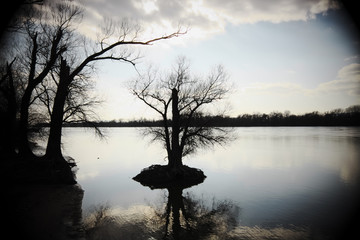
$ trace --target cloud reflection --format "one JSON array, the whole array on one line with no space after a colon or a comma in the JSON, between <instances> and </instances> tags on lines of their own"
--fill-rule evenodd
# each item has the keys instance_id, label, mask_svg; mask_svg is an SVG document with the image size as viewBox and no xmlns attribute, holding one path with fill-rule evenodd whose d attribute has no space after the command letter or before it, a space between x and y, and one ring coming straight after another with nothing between
<instances>
[{"instance_id":1,"label":"cloud reflection","mask_svg":"<svg viewBox=\"0 0 360 240\"><path fill-rule=\"evenodd\" d=\"M127 209L112 207L108 205L100 205L90 210L84 220L87 237L87 239L193 239L302 239L310 239L310 232L308 228L298 227L292 226L287 228L281 226L273 228L262 228L258 226L241 226L239 221L240 207L232 201L226 200L209 199L204 197L198 197L189 192L183 193L183 188L175 185L167 188L168 194L161 200L153 205L135 205Z\"/></svg>"},{"instance_id":2,"label":"cloud reflection","mask_svg":"<svg viewBox=\"0 0 360 240\"><path fill-rule=\"evenodd\" d=\"M231 240L240 239L244 240L249 239L311 239L311 234L308 228L304 227L284 227L264 228L257 226L248 226L234 225L229 229L228 220L224 221L224 218L229 218L226 214L232 205L226 205L229 203L214 200L214 206L203 206L205 199L197 198L190 194L185 194L185 201L189 201L199 208L194 208L192 213L196 219L192 218L188 227L183 215L180 220L182 231L176 236L172 235L174 230L167 231L164 216L166 207L164 204L154 207L143 205L132 206L128 209L116 208L112 208L108 205L104 205L93 208L92 212L88 213L85 222L86 235L88 240L115 239L193 239L218 239Z\"/></svg>"}]
</instances>

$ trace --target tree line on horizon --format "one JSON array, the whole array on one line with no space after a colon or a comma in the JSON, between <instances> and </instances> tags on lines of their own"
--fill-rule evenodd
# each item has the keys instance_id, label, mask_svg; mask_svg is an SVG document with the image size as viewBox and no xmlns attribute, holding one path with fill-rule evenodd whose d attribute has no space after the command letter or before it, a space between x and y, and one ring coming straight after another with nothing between
<instances>
[{"instance_id":1,"label":"tree line on horizon","mask_svg":"<svg viewBox=\"0 0 360 240\"><path fill-rule=\"evenodd\" d=\"M355 105L344 109L340 108L324 112L315 111L299 115L291 114L290 111L280 112L274 111L268 114L264 113L242 114L236 117L232 117L221 115L212 116L208 115L199 116L193 119L192 125L197 126L203 125L219 127L231 127L254 126L360 126L360 105ZM123 121L121 120L101 121L94 123L99 127L163 127L163 120L151 120L144 118L137 120ZM91 127L91 123L68 123L63 125L66 127ZM46 127L47 123L42 123L41 126ZM167 121L171 126L171 119Z\"/></svg>"},{"instance_id":2,"label":"tree line on horizon","mask_svg":"<svg viewBox=\"0 0 360 240\"><path fill-rule=\"evenodd\" d=\"M93 107L101 102L88 93L93 89L96 62L108 60L135 65L140 57L139 53L132 46L149 46L158 41L177 37L186 33L180 25L175 32L148 39L141 38L141 27L124 19L122 22L105 22L96 40L87 38L76 31L82 20L83 9L71 1L62 1L55 4L45 0L37 1L32 0L23 5L0 38L0 126L1 130L0 147L1 157L7 160L17 160L27 167L41 168L55 179L66 182L75 183L69 164L62 154L61 144L62 128L67 126L94 127L101 134L99 127L122 126L149 127L145 135L150 135L155 140L162 141L168 153L169 165L182 170L182 156L195 152L196 148L225 143L228 139L227 131L221 127L240 126L269 126L338 125L357 126L359 121L359 106L354 106L344 110L335 110L329 113L322 114L315 112L300 116L292 115L288 112L283 113L275 112L268 114L244 114L234 118L221 115L209 115L206 110L209 106L223 99L229 91L226 72L221 64L202 77L198 77L193 74L186 58L180 58L170 71L163 73L151 68L137 78L129 88L130 92L148 107L156 111L161 120L150 121L146 120L127 122L99 122ZM37 130L44 126L48 127L42 137L47 141L45 153L42 157L35 154L32 147L40 140Z\"/></svg>"}]
</instances>

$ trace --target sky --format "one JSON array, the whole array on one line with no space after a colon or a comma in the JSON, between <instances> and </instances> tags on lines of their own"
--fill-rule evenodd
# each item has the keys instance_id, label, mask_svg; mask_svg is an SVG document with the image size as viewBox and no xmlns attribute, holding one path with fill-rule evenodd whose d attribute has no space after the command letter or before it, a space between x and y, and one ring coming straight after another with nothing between
<instances>
[{"instance_id":1,"label":"sky","mask_svg":"<svg viewBox=\"0 0 360 240\"><path fill-rule=\"evenodd\" d=\"M283 112L287 110L294 114L301 114L314 111L324 112L338 108L344 108L354 105L360 104L360 41L357 27L339 2L327 0L173 0L84 0L80 2L84 10L84 18L78 29L81 33L91 38L96 38L96 33L103 22L110 19L115 22L127 19L138 24L142 27L141 37L145 39L171 33L180 25L188 28L187 34L173 39L161 41L139 49L142 58L137 61L137 69L140 73L150 65L169 72L179 56L184 56L190 61L191 71L196 75L205 76L215 66L219 64L223 65L229 77L229 83L232 89L227 98L215 105L213 109L226 109L226 114L234 117L246 113L269 113L273 111ZM131 64L107 61L97 63L96 84L96 94L104 101L97 110L100 120L130 120L142 118L155 119L159 118L155 112L133 96L127 87L127 83L138 77L138 73Z\"/></svg>"}]
</instances>

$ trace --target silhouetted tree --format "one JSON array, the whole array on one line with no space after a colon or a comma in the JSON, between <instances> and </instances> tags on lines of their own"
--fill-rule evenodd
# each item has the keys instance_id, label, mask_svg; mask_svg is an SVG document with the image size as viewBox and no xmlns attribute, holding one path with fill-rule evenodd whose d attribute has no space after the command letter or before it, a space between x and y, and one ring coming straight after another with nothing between
<instances>
[{"instance_id":1,"label":"silhouetted tree","mask_svg":"<svg viewBox=\"0 0 360 240\"><path fill-rule=\"evenodd\" d=\"M19 66L19 60L24 57L24 52L16 57L15 48L18 49L21 41L19 36L25 33L24 23L32 17L37 16L36 6L44 4L44 0L17 0L8 3L3 7L1 11L0 50L1 80L0 86L1 114L2 117L1 122L2 134L1 139L1 152L4 153L13 155L18 146L16 142L18 136L17 123L16 125L18 112L20 108L21 97L24 91L24 89L20 87L22 84L21 78L23 77L22 70Z\"/></svg>"},{"instance_id":2,"label":"silhouetted tree","mask_svg":"<svg viewBox=\"0 0 360 240\"><path fill-rule=\"evenodd\" d=\"M80 124L84 123L85 125L94 127L97 133L101 136L103 135L97 125L97 115L93 108L96 105L102 102L95 97L90 95L89 91L93 90L95 82L91 79L91 75L84 74L80 74L69 84L66 96L63 113L63 124ZM36 95L47 113L48 117L47 121L50 123L56 95L60 87L64 84L64 80L60 77L64 70L61 66L61 64L68 66L68 62L61 57L60 63L60 67L56 68L55 71L51 71L51 77L49 77L35 89Z\"/></svg>"},{"instance_id":3,"label":"silhouetted tree","mask_svg":"<svg viewBox=\"0 0 360 240\"><path fill-rule=\"evenodd\" d=\"M47 147L44 159L48 160L61 168L67 168L61 153L61 133L63 121L88 121L89 106L95 102L85 100L86 89L89 84L89 77L96 61L109 60L130 63L135 66L135 61L140 57L134 50L130 49L130 45L150 45L154 42L178 36L184 33L179 30L171 34L145 40L139 40L140 30L138 26L125 21L117 25L110 22L104 29L98 41L86 40L76 32L76 23L81 22L82 10L70 1L62 1L55 4L40 6L34 15L30 14L23 19L21 29L15 32L16 39L21 43L17 49L18 53L21 57L17 66L22 78L21 83L24 88L20 104L19 137L19 153L25 159L38 159L31 150L29 140L29 124L31 117L31 109L41 111L37 104L42 103L50 121L50 129ZM7 74L4 78L9 78Z\"/></svg>"},{"instance_id":4,"label":"silhouetted tree","mask_svg":"<svg viewBox=\"0 0 360 240\"><path fill-rule=\"evenodd\" d=\"M16 59L15 59L10 63L6 62L6 66L2 66L0 72L0 111L1 115L0 124L1 132L2 132L0 140L1 142L0 146L0 150L3 154L8 155L14 155L16 146L15 144L16 136L16 124L17 102L17 98L16 91L14 83L14 75L12 67L13 64Z\"/></svg>"},{"instance_id":5,"label":"silhouetted tree","mask_svg":"<svg viewBox=\"0 0 360 240\"><path fill-rule=\"evenodd\" d=\"M112 60L134 64L138 56L134 56L134 53L127 50L115 52L116 48L126 45L149 45L157 41L171 38L180 35L180 30L172 34L144 41L138 41L137 38L138 33L136 28L132 29L126 24L120 26L123 35L119 36L117 40L111 43L106 43L104 38L98 43L99 49L94 51L93 53L86 57L76 66L72 69L63 58L61 59L59 79L57 90L51 114L50 131L46 152L46 157L55 161L65 162L61 153L61 135L62 123L64 119L65 110L64 107L71 89L72 84L76 80L86 67L88 67L93 62L101 60ZM78 112L82 109L67 109L72 111L72 113ZM72 92L74 92L73 88Z\"/></svg>"},{"instance_id":6,"label":"silhouetted tree","mask_svg":"<svg viewBox=\"0 0 360 240\"><path fill-rule=\"evenodd\" d=\"M26 158L33 158L35 157L30 148L28 139L29 127L29 110L31 105L38 96L34 96L34 90L48 75L50 71L56 67L56 63L61 55L67 50L72 32L70 28L72 20L80 16L80 12L78 8L74 8L68 7L62 4L58 4L52 9L46 9L51 12L51 18L48 19L49 16L31 16L26 20L24 22L24 40L27 44L26 48L22 48L19 50L23 57L21 63L23 67L25 83L24 82L25 89L21 100L19 129L20 133L20 138L19 149L22 156ZM49 21L53 21L50 25Z\"/></svg>"},{"instance_id":7,"label":"silhouetted tree","mask_svg":"<svg viewBox=\"0 0 360 240\"><path fill-rule=\"evenodd\" d=\"M219 66L212 70L208 76L204 79L195 77L190 75L188 64L184 58L180 58L176 66L170 74L164 77L159 75L156 71L149 70L148 74L139 77L131 88L132 93L161 116L163 126L160 128L149 128L146 133L151 135L153 139L162 141L166 147L168 159L168 166L174 169L180 169L182 166L182 157L193 152L199 147L203 147L215 144L221 144L228 140L227 132L223 129L209 126L207 121L195 121L202 116L206 106L224 98L229 90L226 83L227 77L222 66ZM171 110L171 118L169 116Z\"/></svg>"},{"instance_id":8,"label":"silhouetted tree","mask_svg":"<svg viewBox=\"0 0 360 240\"><path fill-rule=\"evenodd\" d=\"M355 105L351 106L345 109L345 112L352 114L354 113L357 114L355 113L360 113L360 105Z\"/></svg>"}]
</instances>

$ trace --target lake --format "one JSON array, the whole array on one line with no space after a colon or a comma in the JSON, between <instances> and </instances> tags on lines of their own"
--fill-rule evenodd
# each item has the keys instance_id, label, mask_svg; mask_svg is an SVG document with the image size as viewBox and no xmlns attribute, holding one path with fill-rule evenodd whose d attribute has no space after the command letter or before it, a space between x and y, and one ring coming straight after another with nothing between
<instances>
[{"instance_id":1,"label":"lake","mask_svg":"<svg viewBox=\"0 0 360 240\"><path fill-rule=\"evenodd\" d=\"M275 237L306 239L323 239L334 236L340 236L355 226L358 215L357 193L359 186L360 160L360 128L344 127L246 127L233 129L236 139L225 146L218 146L208 149L199 149L196 154L185 158L183 164L202 169L207 177L203 183L189 188L179 190L157 189L152 190L131 179L143 169L153 164L166 164L166 152L160 143L153 143L141 134L141 129L131 128L104 128L107 138L102 140L95 137L92 131L79 128L64 128L63 139L64 154L73 157L78 164L77 179L85 192L82 205L85 222L94 217L96 211L103 209L111 218L117 222L116 229L127 237L139 234L140 238L155 239L159 236L171 236L180 239L186 231L197 230L206 239L222 234L223 239L279 239ZM183 207L180 224L176 222L176 215L173 211L171 218L165 216L169 206L175 207L177 202ZM180 225L180 235L175 234L176 224ZM90 225L94 228L94 220ZM102 234L110 234L108 230ZM173 230L166 230L172 226Z\"/></svg>"}]
</instances>

